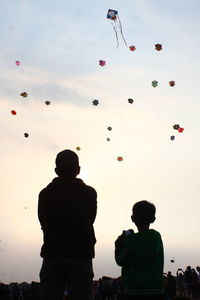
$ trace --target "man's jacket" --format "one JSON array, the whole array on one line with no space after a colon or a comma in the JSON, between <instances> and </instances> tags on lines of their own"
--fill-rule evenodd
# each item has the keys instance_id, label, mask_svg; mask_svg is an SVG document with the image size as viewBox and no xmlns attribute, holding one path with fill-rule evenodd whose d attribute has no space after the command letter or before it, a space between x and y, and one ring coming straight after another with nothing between
<instances>
[{"instance_id":1,"label":"man's jacket","mask_svg":"<svg viewBox=\"0 0 200 300\"><path fill-rule=\"evenodd\" d=\"M93 258L95 254L94 251L94 246L96 242L93 225L96 216L97 204L96 200L97 196L96 192L92 187L88 186L80 179L76 178L67 180L63 178L57 177L45 188L39 193L38 212L38 216L43 233L44 242L41 251L41 257L46 258L52 257L69 258Z\"/></svg>"}]
</instances>

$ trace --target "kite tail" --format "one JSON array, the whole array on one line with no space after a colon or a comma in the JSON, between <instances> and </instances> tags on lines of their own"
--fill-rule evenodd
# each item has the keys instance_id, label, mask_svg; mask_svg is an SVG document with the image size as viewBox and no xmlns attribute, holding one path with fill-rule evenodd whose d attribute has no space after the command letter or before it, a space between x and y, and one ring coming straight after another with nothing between
<instances>
[{"instance_id":1,"label":"kite tail","mask_svg":"<svg viewBox=\"0 0 200 300\"><path fill-rule=\"evenodd\" d=\"M112 23L111 23L115 32L117 44L117 49L119 46L119 42L117 30L114 24Z\"/></svg>"},{"instance_id":2,"label":"kite tail","mask_svg":"<svg viewBox=\"0 0 200 300\"><path fill-rule=\"evenodd\" d=\"M126 46L128 47L126 40L123 34L122 25L118 14L118 19L117 17L118 21L119 24L118 24L121 34L122 37Z\"/></svg>"}]
</instances>

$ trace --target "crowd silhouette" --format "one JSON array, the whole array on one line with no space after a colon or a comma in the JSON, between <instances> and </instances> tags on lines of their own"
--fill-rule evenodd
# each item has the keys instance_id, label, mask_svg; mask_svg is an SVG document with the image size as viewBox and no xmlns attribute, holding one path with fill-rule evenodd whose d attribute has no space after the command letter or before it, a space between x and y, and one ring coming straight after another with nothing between
<instances>
[{"instance_id":1,"label":"crowd silhouette","mask_svg":"<svg viewBox=\"0 0 200 300\"><path fill-rule=\"evenodd\" d=\"M164 299L167 300L200 300L200 267L192 268L191 266L187 266L184 271L183 269L179 268L174 276L171 271L163 274L164 282ZM6 284L0 281L0 300L40 300L39 291L39 283L34 281L30 283L22 282L24 283L14 283ZM121 277L116 278L112 278L108 276L104 276L98 280L93 280L93 286L91 300L123 300L123 289ZM63 296L63 300L69 300L67 290L67 286L65 292Z\"/></svg>"}]
</instances>

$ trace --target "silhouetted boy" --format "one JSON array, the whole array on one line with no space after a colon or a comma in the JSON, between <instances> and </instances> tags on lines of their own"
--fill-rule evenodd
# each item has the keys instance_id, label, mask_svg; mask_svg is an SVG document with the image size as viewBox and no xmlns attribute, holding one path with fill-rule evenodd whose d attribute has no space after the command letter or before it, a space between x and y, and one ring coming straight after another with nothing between
<instances>
[{"instance_id":1,"label":"silhouetted boy","mask_svg":"<svg viewBox=\"0 0 200 300\"><path fill-rule=\"evenodd\" d=\"M69 298L75 300L91 300L91 295L93 274L92 259L94 256L94 246L96 242L93 225L96 215L97 204L96 200L97 196L96 192L92 187L88 186L80 179L76 178L80 171L78 155L70 150L65 150L57 154L55 171L58 176L45 188L39 193L38 214L39 220L43 231L44 243L41 250L41 255L43 259L43 263L40 273L41 300L62 300L66 283Z\"/></svg>"},{"instance_id":2,"label":"silhouetted boy","mask_svg":"<svg viewBox=\"0 0 200 300\"><path fill-rule=\"evenodd\" d=\"M163 265L164 261L163 246L161 236L158 232L152 229L149 229L150 223L154 223L156 209L154 205L147 201L141 201L134 204L131 218L137 227L138 232L134 234L133 230L123 231L122 235L118 237L115 243L115 259L118 265L122 267L122 276L124 291L124 299L158 300L163 299L164 290L163 289Z\"/></svg>"}]
</instances>

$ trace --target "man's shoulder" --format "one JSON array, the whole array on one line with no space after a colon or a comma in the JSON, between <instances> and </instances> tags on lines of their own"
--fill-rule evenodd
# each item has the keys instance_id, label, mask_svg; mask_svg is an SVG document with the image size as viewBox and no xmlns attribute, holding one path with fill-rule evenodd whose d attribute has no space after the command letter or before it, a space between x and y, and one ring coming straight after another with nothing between
<instances>
[{"instance_id":1,"label":"man's shoulder","mask_svg":"<svg viewBox=\"0 0 200 300\"><path fill-rule=\"evenodd\" d=\"M92 187L88 185L85 184L85 188L88 192L89 193L93 194L94 196L98 194L97 193L96 190Z\"/></svg>"},{"instance_id":2,"label":"man's shoulder","mask_svg":"<svg viewBox=\"0 0 200 300\"><path fill-rule=\"evenodd\" d=\"M76 178L75 183L76 188L79 188L81 192L82 191L83 191L91 195L92 196L96 197L97 195L97 193L95 189L91 186L86 184L82 179L78 178Z\"/></svg>"},{"instance_id":3,"label":"man's shoulder","mask_svg":"<svg viewBox=\"0 0 200 300\"><path fill-rule=\"evenodd\" d=\"M41 190L39 194L39 198L43 198L47 196L50 196L52 193L56 192L56 193L61 190L63 191L63 187L65 191L71 191L75 190L79 193L86 193L87 195L92 197L95 198L97 197L97 193L95 189L93 187L86 184L85 184L83 180L79 178L76 178L73 182L64 184L61 182L59 182L59 178L54 178L52 182L47 185L46 187Z\"/></svg>"}]
</instances>

